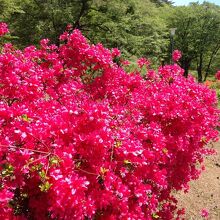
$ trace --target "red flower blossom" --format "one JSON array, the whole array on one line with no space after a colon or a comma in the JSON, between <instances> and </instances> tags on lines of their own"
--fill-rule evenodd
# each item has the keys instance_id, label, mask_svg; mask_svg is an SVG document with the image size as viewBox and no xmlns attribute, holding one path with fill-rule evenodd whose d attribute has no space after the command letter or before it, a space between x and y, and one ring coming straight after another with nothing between
<instances>
[{"instance_id":1,"label":"red flower blossom","mask_svg":"<svg viewBox=\"0 0 220 220\"><path fill-rule=\"evenodd\" d=\"M208 218L209 215L209 211L208 210L204 208L204 209L201 210L201 216L204 218Z\"/></svg>"},{"instance_id":2,"label":"red flower blossom","mask_svg":"<svg viewBox=\"0 0 220 220\"><path fill-rule=\"evenodd\" d=\"M140 68L142 68L144 66L148 67L150 65L150 61L143 57L139 59L138 59L137 63Z\"/></svg>"},{"instance_id":3,"label":"red flower blossom","mask_svg":"<svg viewBox=\"0 0 220 220\"><path fill-rule=\"evenodd\" d=\"M113 48L112 51L112 57L117 57L121 56L121 53L119 49L117 48Z\"/></svg>"},{"instance_id":4,"label":"red flower blossom","mask_svg":"<svg viewBox=\"0 0 220 220\"><path fill-rule=\"evenodd\" d=\"M218 73L215 74L216 79L220 80L220 70L216 72Z\"/></svg>"},{"instance_id":5,"label":"red flower blossom","mask_svg":"<svg viewBox=\"0 0 220 220\"><path fill-rule=\"evenodd\" d=\"M0 37L8 33L9 33L8 27L6 23L0 22Z\"/></svg>"},{"instance_id":6,"label":"red flower blossom","mask_svg":"<svg viewBox=\"0 0 220 220\"><path fill-rule=\"evenodd\" d=\"M122 63L124 66L129 66L130 65L130 61L126 60L123 60Z\"/></svg>"},{"instance_id":7,"label":"red flower blossom","mask_svg":"<svg viewBox=\"0 0 220 220\"><path fill-rule=\"evenodd\" d=\"M40 49L31 45L23 50L16 50L10 45L5 45L0 56L0 155L1 159L0 164L0 219L48 219L48 215L52 219L150 219L154 217L160 219L172 219L178 215L182 215L183 211L177 211L177 202L172 194L173 190L187 189L190 180L198 178L201 170L198 165L209 151L204 146L210 141L216 141L218 134L216 128L219 121L219 111L216 106L217 101L215 93L202 84L198 84L193 77L186 78L182 76L183 70L176 64L162 67L157 71L149 70L143 77L138 71L129 74L114 62L114 57L121 54L116 48L112 51L106 48L102 44L90 45L78 29L70 33L64 33L60 38L65 41L59 46L50 45L48 40L42 40ZM140 67L149 66L149 61L143 58L137 62Z\"/></svg>"},{"instance_id":8,"label":"red flower blossom","mask_svg":"<svg viewBox=\"0 0 220 220\"><path fill-rule=\"evenodd\" d=\"M174 50L172 54L172 58L174 62L180 61L179 60L182 56L181 51L177 50Z\"/></svg>"}]
</instances>

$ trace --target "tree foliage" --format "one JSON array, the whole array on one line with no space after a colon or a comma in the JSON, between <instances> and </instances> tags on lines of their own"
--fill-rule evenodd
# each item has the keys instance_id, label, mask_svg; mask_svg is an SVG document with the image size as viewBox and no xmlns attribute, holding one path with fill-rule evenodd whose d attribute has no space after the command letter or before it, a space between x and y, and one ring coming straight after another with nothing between
<instances>
[{"instance_id":1,"label":"tree foliage","mask_svg":"<svg viewBox=\"0 0 220 220\"><path fill-rule=\"evenodd\" d=\"M220 46L219 41L219 6L205 2L203 4L193 3L188 6L173 6L171 1L165 0L80 0L4 0L0 0L0 19L9 23L14 44L21 48L31 44L36 45L41 38L48 38L57 45L59 44L58 37L68 24L72 24L73 28L80 29L85 36L93 43L102 42L107 48L118 47L126 57L132 60L139 56L149 57L153 63L158 65L162 61L169 62L171 55L169 33L169 29L173 27L177 27L175 39L175 46L184 53L181 61L181 65L185 70L186 77L190 68L197 70L199 81L206 79L209 74L215 72L220 68L219 63L219 50Z\"/></svg>"},{"instance_id":2,"label":"tree foliage","mask_svg":"<svg viewBox=\"0 0 220 220\"><path fill-rule=\"evenodd\" d=\"M56 40L69 23L73 25L73 28L78 28L83 32L92 43L102 42L107 47L117 47L122 50L122 52L128 56L143 56L156 57L153 55L163 56L164 51L166 51L167 39L163 37L166 35L164 20L160 19L158 9L154 4L147 0L138 1L130 0L126 1L112 0L105 1L101 0L86 0L82 1L76 0L72 1L50 0L45 1L37 0L27 0L19 2L20 13L12 13L10 19L10 26L12 30L12 35L19 37L14 43L23 47L30 44L36 44L39 40L39 39L47 37L53 42L57 44L60 42Z\"/></svg>"},{"instance_id":3,"label":"tree foliage","mask_svg":"<svg viewBox=\"0 0 220 220\"><path fill-rule=\"evenodd\" d=\"M220 7L213 4L207 3L200 4L196 3L190 4L192 5L174 8L169 18L169 27L177 27L175 38L175 46L184 53L181 62L182 67L185 69L185 74L187 77L190 66L194 66L198 73L198 80L202 81L205 76L209 73L210 69L213 64L218 53L220 48L219 42L220 26ZM220 60L216 60L218 62Z\"/></svg>"}]
</instances>

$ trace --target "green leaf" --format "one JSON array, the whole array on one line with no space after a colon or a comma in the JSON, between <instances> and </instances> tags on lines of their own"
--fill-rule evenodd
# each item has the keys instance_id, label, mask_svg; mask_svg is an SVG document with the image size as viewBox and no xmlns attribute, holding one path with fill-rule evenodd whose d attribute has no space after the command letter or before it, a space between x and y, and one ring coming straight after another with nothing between
<instances>
[{"instance_id":1,"label":"green leaf","mask_svg":"<svg viewBox=\"0 0 220 220\"><path fill-rule=\"evenodd\" d=\"M124 164L133 164L128 160L124 160Z\"/></svg>"},{"instance_id":2,"label":"green leaf","mask_svg":"<svg viewBox=\"0 0 220 220\"><path fill-rule=\"evenodd\" d=\"M49 178L46 176L46 172L43 170L39 172L39 174L41 178L42 181L44 181Z\"/></svg>"},{"instance_id":3,"label":"green leaf","mask_svg":"<svg viewBox=\"0 0 220 220\"><path fill-rule=\"evenodd\" d=\"M29 117L25 114L24 114L21 116L23 121L30 122L31 120L32 119L28 118Z\"/></svg>"},{"instance_id":4,"label":"green leaf","mask_svg":"<svg viewBox=\"0 0 220 220\"><path fill-rule=\"evenodd\" d=\"M54 156L55 157L51 157L50 160L50 164L53 165L58 165L60 161L60 159L58 157Z\"/></svg>"},{"instance_id":5,"label":"green leaf","mask_svg":"<svg viewBox=\"0 0 220 220\"><path fill-rule=\"evenodd\" d=\"M160 216L155 213L153 213L152 216L154 219L158 219L159 217Z\"/></svg>"},{"instance_id":6,"label":"green leaf","mask_svg":"<svg viewBox=\"0 0 220 220\"><path fill-rule=\"evenodd\" d=\"M8 177L13 175L14 169L12 165L10 164L5 164L5 168L2 170L1 175L4 177Z\"/></svg>"},{"instance_id":7,"label":"green leaf","mask_svg":"<svg viewBox=\"0 0 220 220\"><path fill-rule=\"evenodd\" d=\"M47 192L50 188L52 185L52 184L47 181L46 182L39 185L40 190L43 192Z\"/></svg>"}]
</instances>

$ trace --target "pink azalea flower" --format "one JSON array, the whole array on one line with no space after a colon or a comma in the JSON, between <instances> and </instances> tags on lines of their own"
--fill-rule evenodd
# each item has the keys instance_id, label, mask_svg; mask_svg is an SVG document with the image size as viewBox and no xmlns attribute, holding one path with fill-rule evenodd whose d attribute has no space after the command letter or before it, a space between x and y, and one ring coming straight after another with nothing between
<instances>
[{"instance_id":1,"label":"pink azalea flower","mask_svg":"<svg viewBox=\"0 0 220 220\"><path fill-rule=\"evenodd\" d=\"M175 190L186 190L190 180L198 178L201 171L195 162L202 163L202 158L210 153L204 146L209 142L217 139L218 133L215 129L219 122L219 111L216 106L217 101L215 93L202 84L198 84L193 77L183 78L183 69L177 65L167 65L154 71L148 69L144 75L137 70L129 74L122 68L115 64L114 56L121 56L118 49L109 50L101 44L91 45L78 29L71 32L66 32L59 38L64 41L60 46L50 45L48 38L40 41L41 47L30 46L20 51L8 44L4 46L0 58L0 180L0 219L48 219L48 213L52 219L141 219L173 219L184 214L184 210L177 210L177 201L171 193ZM149 66L149 61L142 57L138 62L139 67ZM201 214L207 217L207 209Z\"/></svg>"},{"instance_id":2,"label":"pink azalea flower","mask_svg":"<svg viewBox=\"0 0 220 220\"><path fill-rule=\"evenodd\" d=\"M0 22L0 36L2 36L8 33L9 33L8 27L6 23L2 22Z\"/></svg>"},{"instance_id":3,"label":"pink azalea flower","mask_svg":"<svg viewBox=\"0 0 220 220\"><path fill-rule=\"evenodd\" d=\"M145 65L147 68L150 64L150 61L143 57L139 59L138 59L137 63L140 68L141 68Z\"/></svg>"},{"instance_id":4,"label":"pink azalea flower","mask_svg":"<svg viewBox=\"0 0 220 220\"><path fill-rule=\"evenodd\" d=\"M112 51L112 57L117 57L121 56L121 53L119 49L117 48L113 48Z\"/></svg>"},{"instance_id":5,"label":"pink azalea flower","mask_svg":"<svg viewBox=\"0 0 220 220\"><path fill-rule=\"evenodd\" d=\"M71 31L73 29L73 25L72 24L68 24L66 28L67 31Z\"/></svg>"},{"instance_id":6,"label":"pink azalea flower","mask_svg":"<svg viewBox=\"0 0 220 220\"><path fill-rule=\"evenodd\" d=\"M121 62L123 63L122 64L125 66L126 66L130 65L130 61L126 60L125 60Z\"/></svg>"},{"instance_id":7,"label":"pink azalea flower","mask_svg":"<svg viewBox=\"0 0 220 220\"><path fill-rule=\"evenodd\" d=\"M203 208L201 211L201 215L203 218L207 218L209 215L209 211L207 209Z\"/></svg>"},{"instance_id":8,"label":"pink azalea flower","mask_svg":"<svg viewBox=\"0 0 220 220\"><path fill-rule=\"evenodd\" d=\"M177 50L174 50L172 54L172 58L174 62L180 61L179 60L182 56L181 51Z\"/></svg>"},{"instance_id":9,"label":"pink azalea flower","mask_svg":"<svg viewBox=\"0 0 220 220\"><path fill-rule=\"evenodd\" d=\"M218 73L215 74L216 79L220 80L220 70L216 72Z\"/></svg>"}]
</instances>

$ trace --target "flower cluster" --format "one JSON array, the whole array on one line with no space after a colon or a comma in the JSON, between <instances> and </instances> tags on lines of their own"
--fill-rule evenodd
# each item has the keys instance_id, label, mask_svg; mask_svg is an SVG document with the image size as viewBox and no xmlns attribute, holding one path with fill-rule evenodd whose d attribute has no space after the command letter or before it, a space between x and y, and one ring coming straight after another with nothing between
<instances>
[{"instance_id":1,"label":"flower cluster","mask_svg":"<svg viewBox=\"0 0 220 220\"><path fill-rule=\"evenodd\" d=\"M208 210L204 208L204 209L201 210L201 215L202 217L207 219L209 215L209 211Z\"/></svg>"},{"instance_id":2,"label":"flower cluster","mask_svg":"<svg viewBox=\"0 0 220 220\"><path fill-rule=\"evenodd\" d=\"M174 50L172 54L172 58L174 62L178 62L179 60L182 56L181 51L177 50Z\"/></svg>"},{"instance_id":3,"label":"flower cluster","mask_svg":"<svg viewBox=\"0 0 220 220\"><path fill-rule=\"evenodd\" d=\"M216 72L218 73L215 74L216 79L219 80L220 80L220 70Z\"/></svg>"},{"instance_id":4,"label":"flower cluster","mask_svg":"<svg viewBox=\"0 0 220 220\"><path fill-rule=\"evenodd\" d=\"M140 69L141 68L144 66L148 67L150 64L149 60L145 59L147 58L141 57L143 58L138 59L137 63Z\"/></svg>"},{"instance_id":5,"label":"flower cluster","mask_svg":"<svg viewBox=\"0 0 220 220\"><path fill-rule=\"evenodd\" d=\"M16 50L10 45L4 47L0 56L0 135L0 219L7 219L112 219L162 219L167 220L177 218L184 212L176 208L177 201L172 194L173 190L187 189L189 181L198 177L201 170L198 165L202 163L204 155L210 154L210 150L205 147L207 143L217 138L216 126L219 118L219 112L216 107L216 97L214 91L210 91L207 87L196 83L192 76L187 79L183 77L183 70L177 65L160 67L157 73L150 69L143 78L137 71L128 74L114 62L115 56L120 56L120 52L115 49L111 51L105 48L101 44L89 45L87 41L77 29L71 33L67 31L60 37L62 41L59 47L49 44L49 39L42 40L40 48L30 46L22 50ZM139 63L140 66L147 65L147 61L142 59Z\"/></svg>"},{"instance_id":6,"label":"flower cluster","mask_svg":"<svg viewBox=\"0 0 220 220\"><path fill-rule=\"evenodd\" d=\"M0 22L0 37L8 33L9 31L6 23Z\"/></svg>"}]
</instances>

